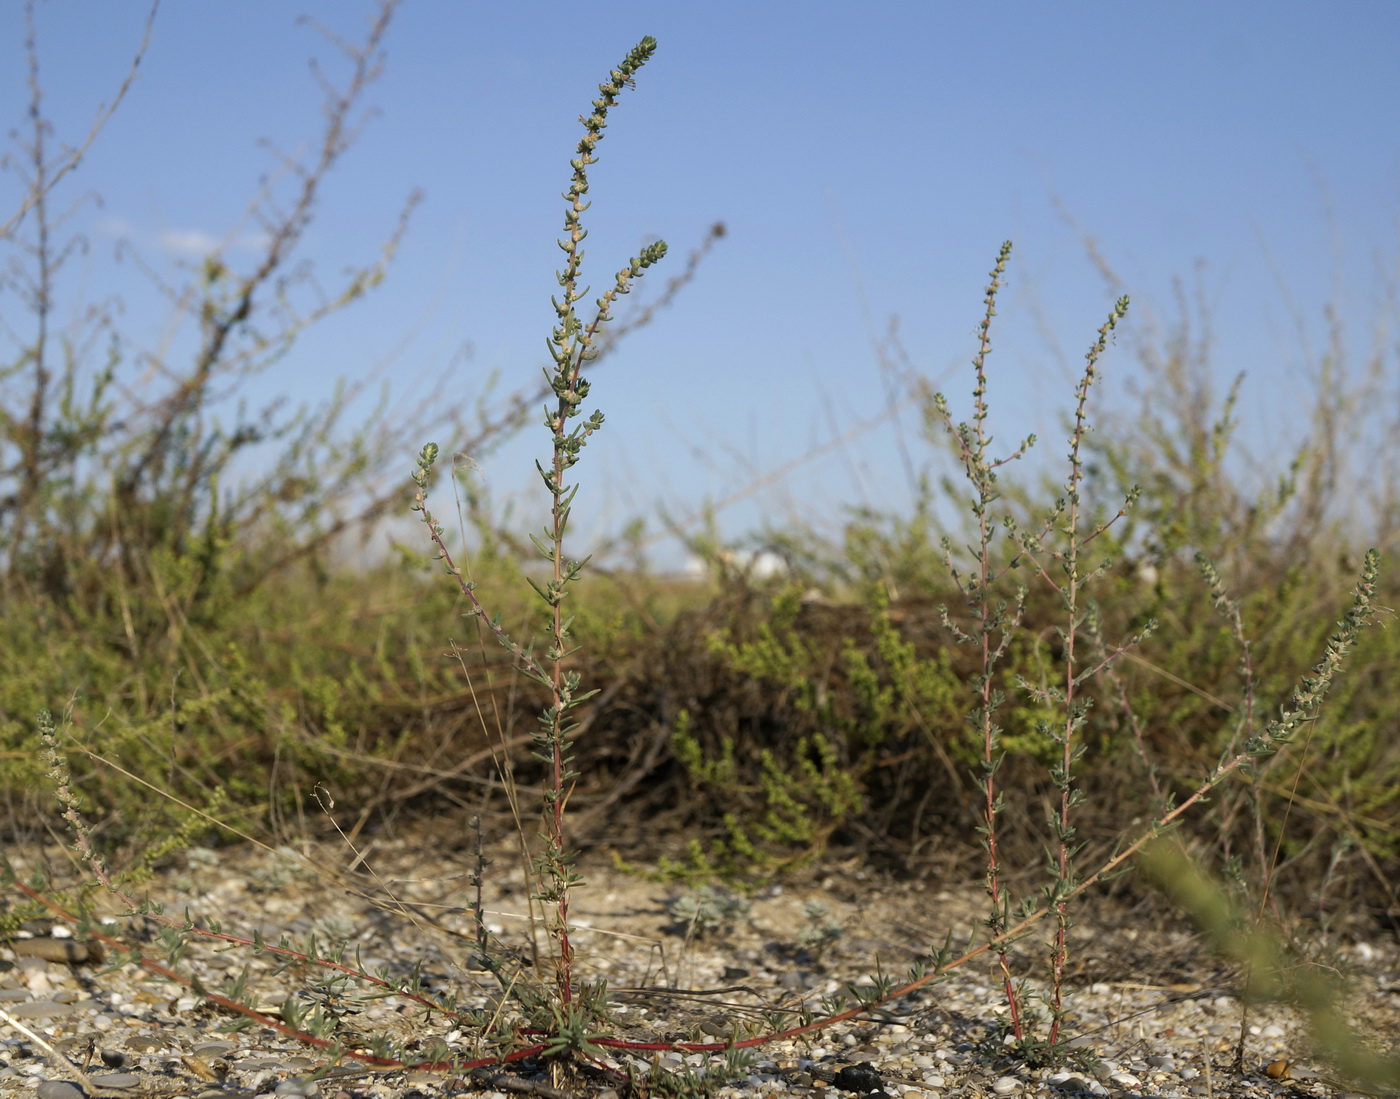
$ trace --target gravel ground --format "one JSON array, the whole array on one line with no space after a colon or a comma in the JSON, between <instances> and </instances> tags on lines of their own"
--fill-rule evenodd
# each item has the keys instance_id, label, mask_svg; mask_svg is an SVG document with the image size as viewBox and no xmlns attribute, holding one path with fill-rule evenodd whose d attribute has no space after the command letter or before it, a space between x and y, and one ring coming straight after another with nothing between
<instances>
[{"instance_id":1,"label":"gravel ground","mask_svg":"<svg viewBox=\"0 0 1400 1099\"><path fill-rule=\"evenodd\" d=\"M1230 979L1188 932L1140 914L1078 910L1069 1001L1074 1063L1038 1070L991 1052L1004 1005L985 959L868 1017L756 1049L752 1064L714 1089L718 1097L886 1095L911 1099L963 1096L1335 1096L1346 1092L1308 1057L1307 1035L1292 1011L1272 1005L1250 1009L1242 1071L1233 1067L1243 1019ZM813 1008L849 984L868 981L877 963L896 978L951 929L964 940L981 916L976 892L869 881L855 865L829 867L806 885L762 889L742 912L711 896L711 927L677 918L672 904L689 892L588 864L572 910L579 977L608 979L615 1035L645 1041L720 1041L761 1031L771 1011ZM84 941L58 923L0 951L0 1097L163 1096L428 1097L458 1093L616 1096L627 1089L603 1078L554 1079L546 1072L489 1073L371 1072L350 1062L330 1067L324 1052L262 1028L229 1031L234 1015L132 965L105 972ZM439 836L377 842L353 868L342 847L303 848L297 862L253 847L200 852L145 887L168 913L272 942L346 939L366 969L404 977L417 965L427 988L473 1008L492 1004L489 975L463 966L470 953L470 865L455 859L425 860ZM1400 975L1395 938L1377 933L1332 947L1332 961L1347 972L1352 1006L1383 1053L1400 1050ZM320 971L279 967L268 954L195 942L177 967L212 990L225 989L246 971L246 999L274 1015L286 1000L309 1006ZM353 1047L385 1034L427 1056L435 1042L470 1057L475 1031L444 1015L425 1018L397 997L350 1003L343 988L321 987L331 1005L345 1008L335 1037ZM531 957L527 892L510 851L496 852L485 896L491 930L521 960ZM615 1052L617 1067L638 1074L702 1069L714 1060L703 1054ZM155 933L148 918L123 920L123 935ZM1035 972L1035 944L1026 944L1020 972Z\"/></svg>"}]
</instances>

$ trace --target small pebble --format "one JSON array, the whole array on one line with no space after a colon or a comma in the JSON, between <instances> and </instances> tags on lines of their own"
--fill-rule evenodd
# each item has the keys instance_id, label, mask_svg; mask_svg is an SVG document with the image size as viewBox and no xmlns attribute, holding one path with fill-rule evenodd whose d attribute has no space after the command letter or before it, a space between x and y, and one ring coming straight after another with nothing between
<instances>
[{"instance_id":1,"label":"small pebble","mask_svg":"<svg viewBox=\"0 0 1400 1099\"><path fill-rule=\"evenodd\" d=\"M1011 1095L1021 1090L1023 1082L1016 1078L1007 1076L1001 1076L992 1085L992 1090L998 1095Z\"/></svg>"}]
</instances>

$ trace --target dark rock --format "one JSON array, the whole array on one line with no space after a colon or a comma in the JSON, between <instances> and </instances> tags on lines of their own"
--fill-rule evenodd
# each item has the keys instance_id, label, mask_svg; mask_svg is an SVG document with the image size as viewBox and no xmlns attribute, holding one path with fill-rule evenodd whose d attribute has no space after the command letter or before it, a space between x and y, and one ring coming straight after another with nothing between
<instances>
[{"instance_id":1,"label":"dark rock","mask_svg":"<svg viewBox=\"0 0 1400 1099\"><path fill-rule=\"evenodd\" d=\"M845 1091L854 1092L863 1096L869 1093L883 1090L884 1082L881 1076L873 1067L869 1061L842 1068L836 1075L833 1081L834 1086Z\"/></svg>"}]
</instances>

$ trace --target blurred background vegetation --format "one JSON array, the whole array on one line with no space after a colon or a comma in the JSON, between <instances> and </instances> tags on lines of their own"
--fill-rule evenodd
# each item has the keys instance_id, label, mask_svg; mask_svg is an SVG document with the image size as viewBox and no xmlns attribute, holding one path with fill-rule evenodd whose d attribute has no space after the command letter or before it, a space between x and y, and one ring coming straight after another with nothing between
<instances>
[{"instance_id":1,"label":"blurred background vegetation","mask_svg":"<svg viewBox=\"0 0 1400 1099\"><path fill-rule=\"evenodd\" d=\"M394 560L368 560L355 548L410 503L412 456L429 437L475 456L533 425L538 398L532 385L473 415L412 409L347 423L351 386L312 409L250 408L236 400L243 381L275 364L301 333L359 302L387 277L413 201L369 261L314 289L300 247L373 76L389 6L367 42L349 48L350 76L327 95L324 129L291 171L288 191L254 199L266 246L250 263L211 253L169 297L200 335L191 358L132 357L116 309L74 313L56 294L75 252L61 213L79 150L53 142L38 86L9 162L28 196L3 224L5 323L16 348L0 370L0 826L14 843L43 837L56 812L36 747L36 711L60 712L77 787L111 849L139 853L206 812L261 835L290 836L325 826L315 789L333 792L337 822L354 834L435 813L466 841L475 814L502 833L514 827L502 789L529 790L539 777L525 747L540 701L429 563L429 545L403 542ZM579 787L571 803L577 841L694 876L762 877L794 870L835 851L898 874L978 874L976 743L967 722L977 655L956 644L939 611L960 612L941 540L962 568L969 500L933 414L930 385L891 335L878 349L900 387L893 401L924 415L919 499L906 513L851 508L833 532L824 500L797 496L795 512L752 534L682 532L701 569L681 577L645 569L638 526L601 548L577 609L580 671L595 689L578 736ZM1231 449L1240 411L1203 334L1211 321L1185 292L1175 321L1137 326L1112 353L1138 363L1141 409L1104 414L1091 440L1086 513L1109 516L1137 484L1140 502L1095 548L1110 565L1091 590L1108 650L1154 618L1161 628L1089 689L1094 698L1082 772L1084 861L1105 852L1159 800L1187 792L1274 711L1321 651L1371 544L1383 551L1381 605L1394 606L1400 485L1392 426L1400 367L1392 344L1355 363L1339 323L1320 363L1316 407L1261 468ZM1275 894L1319 919L1351 909L1400 920L1394 884L1400 864L1400 643L1393 627L1365 633L1331 703L1307 737L1228 787L1187 828L1194 849L1242 881L1271 876ZM1004 670L1008 862L1037 877L1051 797L1043 716L1018 684L1056 676L1058 605L1036 589ZM454 485L472 579L515 637L543 636L526 582L534 518L495 503L464 467ZM1029 464L1004 476L1001 508L1029 527L1060 491ZM1220 612L1196 561L1207 557L1239 601L1239 622ZM665 300L678 295L724 229L718 225L675 270Z\"/></svg>"}]
</instances>

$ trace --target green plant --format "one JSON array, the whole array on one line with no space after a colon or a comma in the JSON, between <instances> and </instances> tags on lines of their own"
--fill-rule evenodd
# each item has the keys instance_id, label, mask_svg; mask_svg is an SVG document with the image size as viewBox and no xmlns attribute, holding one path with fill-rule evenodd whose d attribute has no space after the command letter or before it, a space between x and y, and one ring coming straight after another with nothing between
<instances>
[{"instance_id":1,"label":"green plant","mask_svg":"<svg viewBox=\"0 0 1400 1099\"><path fill-rule=\"evenodd\" d=\"M1005 457L993 458L989 453L986 359L991 349L990 328L1012 245L1004 244L987 289L975 366L974 413L971 422L956 423L942 394L933 394L926 415L931 427L937 422L951 437L974 495L969 505L978 530L971 567L957 565L951 539L943 541L947 565L968 612L968 627L960 626L945 608L944 623L962 641L980 652L980 671L974 683L980 699L970 718L981 742L982 825L986 854L986 889L991 905L987 925L996 946L1012 1035L1028 1053L1036 1042L1023 1021L1022 995L1008 965L1006 932L1012 923L1012 901L1002 882L1004 869L998 825L1004 798L997 776L1006 752L1000 723L1005 697L993 680L998 665L1006 658L1026 612L1028 588L1018 584L1011 603L996 594L1004 578L1025 567L1060 600L1063 624L1057 628L1062 684L1018 678L1016 686L1045 715L1035 724L1038 734L1057 749L1049 770L1059 800L1050 824L1053 837L1045 896L1057 923L1051 955L1051 1022L1046 1042L1052 1051L1059 1041L1070 922L1066 902L1079 883L1074 859L1081 849L1072 815L1085 795L1075 783L1075 768L1084 753L1082 735L1089 709L1081 686L1101 669L1085 666L1077 647L1089 613L1083 591L1105 567L1086 562L1087 547L1133 506L1138 493L1130 492L1118 513L1106 518L1085 515L1081 498L1083 471L1081 448L1088 429L1087 400L1110 336L1127 311L1128 298L1119 299L1090 351L1078 386L1066 483L1054 507L1031 527L1021 527L1010 514L1000 518L1012 551L1003 561L993 558L999 523L993 509L999 499L998 470L1020 459L1036 441L1032 435ZM1106 663L1139 642L1140 636L1117 649Z\"/></svg>"},{"instance_id":2,"label":"green plant","mask_svg":"<svg viewBox=\"0 0 1400 1099\"><path fill-rule=\"evenodd\" d=\"M826 905L819 900L811 900L804 905L805 922L798 935L798 943L817 957L843 937L844 932L840 925L831 919Z\"/></svg>"},{"instance_id":3,"label":"green plant","mask_svg":"<svg viewBox=\"0 0 1400 1099\"><path fill-rule=\"evenodd\" d=\"M1241 406L1241 376L1224 377L1212 347L1219 324L1201 287L1177 287L1177 314L1165 325L1134 326L1132 340L1142 380L1134 407L1105 413L1101 429L1089 438L1085 493L1095 506L1110 506L1134 483L1143 487L1138 505L1122 522L1111 554L1126 559L1115 600L1105 600L1104 617L1119 629L1131 618L1158 617L1164 628L1118 673L1122 689L1111 689L1115 710L1131 695L1133 739L1156 756L1162 794L1179 794L1262 720L1263 700L1286 692L1326 638L1326 615L1318 613L1350 585L1366 543L1380 547L1387 566L1395 553L1394 514L1381 501L1394 494L1387 477L1361 472L1383 469L1391 432L1377 424L1393 406L1387 391L1396 377L1394 357L1377 346L1364 363L1355 362L1337 303L1322 307L1328 333L1318 355L1299 341L1313 397L1284 428L1271 432L1263 453L1252 452ZM1215 868L1273 904L1303 912L1322 900L1314 886L1326 877L1362 878L1375 904L1395 903L1380 862L1394 845L1398 820L1385 806L1397 783L1397 757L1386 733L1392 694L1369 689L1395 646L1394 631L1376 630L1359 639L1353 670L1309 734L1306 754L1297 747L1271 761L1249 782L1231 782L1206 810L1199 833L1209 831L1223 856ZM1393 569L1386 567L1381 602L1393 601ZM1216 595L1222 583L1230 594L1225 607ZM1159 768L1165 758L1177 762L1168 775ZM1200 571L1203 555L1214 577Z\"/></svg>"},{"instance_id":4,"label":"green plant","mask_svg":"<svg viewBox=\"0 0 1400 1099\"><path fill-rule=\"evenodd\" d=\"M847 608L837 621L821 622L799 588L789 585L760 597L761 615L752 623L737 614L704 636L707 652L729 681L760 685L775 699L768 714L748 705L730 723L709 712L702 721L688 706L676 713L670 746L695 790L724 803L723 834L708 843L705 862L725 875L774 875L812 862L824 853L832 838L869 815L872 804L881 804L886 828L898 818L897 807L882 807L891 791L897 796L906 776L930 759L952 760L960 746L946 744L947 730L958 726L968 693L946 647L930 652L907 640L893 622L888 597L875 591L865 606Z\"/></svg>"},{"instance_id":5,"label":"green plant","mask_svg":"<svg viewBox=\"0 0 1400 1099\"><path fill-rule=\"evenodd\" d=\"M1320 1055L1344 1075L1344 1081L1327 1081L1339 1088L1393 1094L1400 1089L1400 1059L1370 1051L1339 1001L1339 989L1334 974L1292 952L1273 926L1241 909L1226 889L1169 839L1158 839L1143 852L1144 872L1197 923L1218 953L1241 966L1245 976L1242 989L1244 1006L1273 1001L1292 1003L1307 1014ZM1235 1067L1243 1061L1243 1032Z\"/></svg>"},{"instance_id":6,"label":"green plant","mask_svg":"<svg viewBox=\"0 0 1400 1099\"><path fill-rule=\"evenodd\" d=\"M707 884L674 899L667 910L688 939L726 930L749 913L751 905L747 898L718 886Z\"/></svg>"},{"instance_id":7,"label":"green plant","mask_svg":"<svg viewBox=\"0 0 1400 1099\"><path fill-rule=\"evenodd\" d=\"M588 1052L588 1013L576 1013L569 917L570 890L580 883L565 828L568 793L579 776L572 768L573 711L593 693L581 691L581 675L567 664L576 651L569 641L574 617L565 603L588 561L565 557L565 535L578 487L567 479L590 437L603 426L603 413L596 410L581 424L570 425L580 414L591 389L583 369L598 356L597 337L618 298L667 252L663 241L648 246L616 275L614 283L598 300L592 318L585 323L576 307L587 291L580 288L588 176L612 106L657 47L654 38L643 38L599 89L592 114L583 119L585 133L578 146L570 186L566 192L565 235L559 242L567 261L557 276L562 295L553 301L557 322L549 338L554 367L548 381L556 403L546 410L544 421L553 441L550 462L536 467L552 501L550 521L542 537L531 535L532 543L550 568L544 581L528 580L548 609L549 642L542 662L506 633L478 599L474 585L454 563L440 527L426 507L428 476L439 452L435 443L423 446L414 480L418 490L414 502L447 570L471 604L471 613L479 617L518 661L523 674L549 691L549 700L540 717L534 755L546 765L543 848L536 854L534 870L543 881L536 899L553 908L548 928L553 943L558 1017L556 1033L574 1053Z\"/></svg>"}]
</instances>

